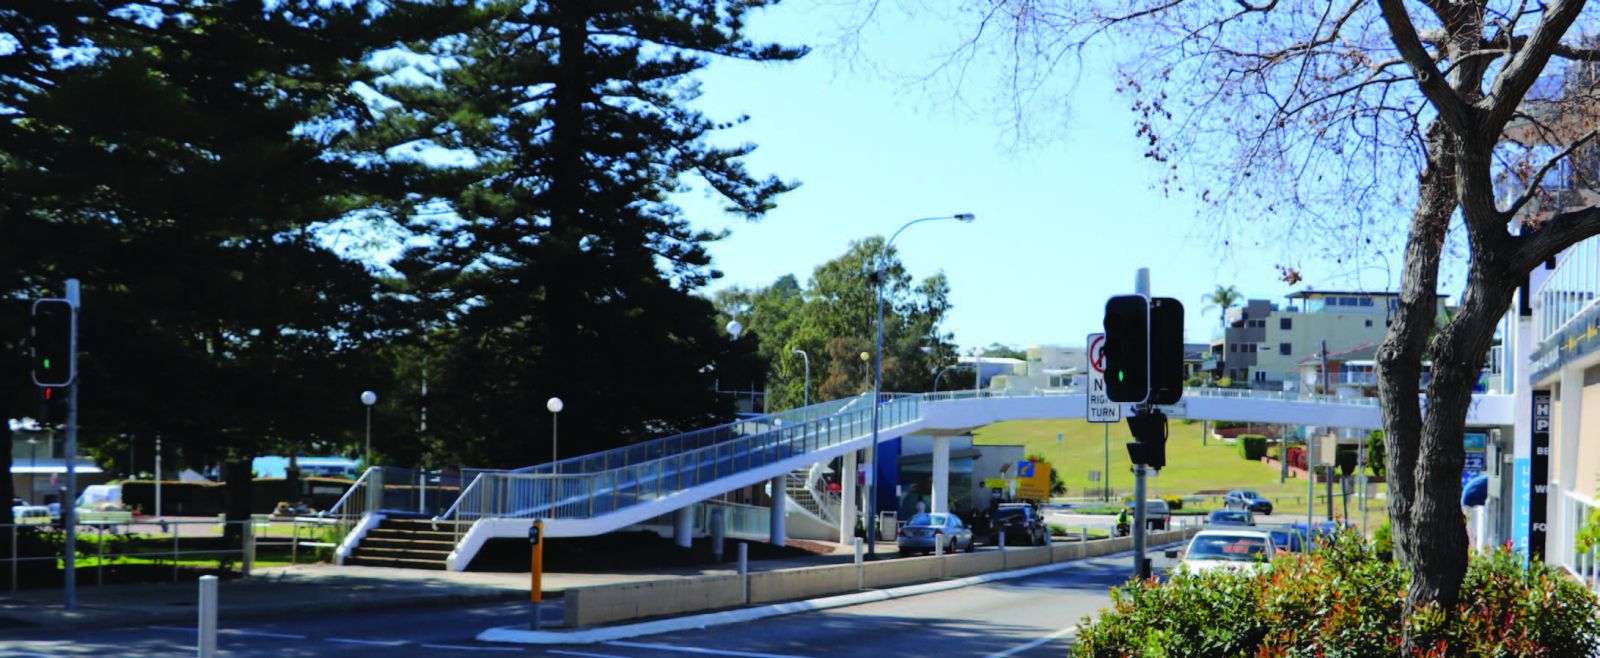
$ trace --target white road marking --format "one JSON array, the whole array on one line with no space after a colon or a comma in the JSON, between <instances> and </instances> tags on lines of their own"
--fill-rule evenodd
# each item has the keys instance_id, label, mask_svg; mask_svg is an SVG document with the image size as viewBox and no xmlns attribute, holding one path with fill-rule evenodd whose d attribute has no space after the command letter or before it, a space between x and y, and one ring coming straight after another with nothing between
<instances>
[{"instance_id":1,"label":"white road marking","mask_svg":"<svg viewBox=\"0 0 1600 658\"><path fill-rule=\"evenodd\" d=\"M1004 651L988 655L984 658L1004 658L1028 651L1055 640L1062 636L1071 634L1077 631L1077 626L1071 626L1057 631L1035 640L1012 648Z\"/></svg>"},{"instance_id":2,"label":"white road marking","mask_svg":"<svg viewBox=\"0 0 1600 658\"><path fill-rule=\"evenodd\" d=\"M547 650L546 653L550 654L568 656L576 656L586 658L624 658L626 657L607 654L601 654L559 650Z\"/></svg>"},{"instance_id":3,"label":"white road marking","mask_svg":"<svg viewBox=\"0 0 1600 658\"><path fill-rule=\"evenodd\" d=\"M309 636L298 634L291 634L260 631L254 631L234 629L218 629L218 635L249 637L261 637L279 639L288 639L303 640Z\"/></svg>"},{"instance_id":4,"label":"white road marking","mask_svg":"<svg viewBox=\"0 0 1600 658\"><path fill-rule=\"evenodd\" d=\"M57 658L54 654L49 654L25 652L11 651L4 651L0 653L0 658Z\"/></svg>"},{"instance_id":5,"label":"white road marking","mask_svg":"<svg viewBox=\"0 0 1600 658\"><path fill-rule=\"evenodd\" d=\"M611 641L604 644L615 646L672 652L676 652L706 655L733 656L743 658L800 658L795 656L775 654L747 652L693 647L684 647L660 644L641 643L622 641Z\"/></svg>"},{"instance_id":6,"label":"white road marking","mask_svg":"<svg viewBox=\"0 0 1600 658\"><path fill-rule=\"evenodd\" d=\"M262 637L280 639L292 639L301 640L308 639L306 635L235 629L218 629L218 635L249 637ZM147 630L171 632L194 633L199 631L193 627L147 626Z\"/></svg>"},{"instance_id":7,"label":"white road marking","mask_svg":"<svg viewBox=\"0 0 1600 658\"><path fill-rule=\"evenodd\" d=\"M448 650L477 651L521 652L525 649L518 647L505 647L483 646L461 645L429 644L421 644L421 648Z\"/></svg>"},{"instance_id":8,"label":"white road marking","mask_svg":"<svg viewBox=\"0 0 1600 658\"><path fill-rule=\"evenodd\" d=\"M407 645L409 642L401 640L372 640L360 639L338 638L324 638L324 641L334 643L394 647Z\"/></svg>"}]
</instances>

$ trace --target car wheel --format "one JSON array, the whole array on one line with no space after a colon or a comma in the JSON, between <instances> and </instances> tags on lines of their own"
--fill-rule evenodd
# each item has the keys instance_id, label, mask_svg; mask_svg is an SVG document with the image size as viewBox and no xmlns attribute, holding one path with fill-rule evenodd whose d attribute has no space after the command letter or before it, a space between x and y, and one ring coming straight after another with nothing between
<instances>
[{"instance_id":1,"label":"car wheel","mask_svg":"<svg viewBox=\"0 0 1600 658\"><path fill-rule=\"evenodd\" d=\"M975 552L976 548L975 536L971 536L973 537L969 537L968 542L965 550L969 553Z\"/></svg>"}]
</instances>

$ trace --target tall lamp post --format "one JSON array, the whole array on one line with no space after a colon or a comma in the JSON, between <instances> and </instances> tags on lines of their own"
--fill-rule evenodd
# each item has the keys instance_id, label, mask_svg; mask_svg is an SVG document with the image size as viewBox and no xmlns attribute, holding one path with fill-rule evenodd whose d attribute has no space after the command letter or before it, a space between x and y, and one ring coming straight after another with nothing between
<instances>
[{"instance_id":1,"label":"tall lamp post","mask_svg":"<svg viewBox=\"0 0 1600 658\"><path fill-rule=\"evenodd\" d=\"M552 415L552 460L551 460L553 472L558 472L558 415L564 408L564 402L558 397L552 397L547 400L547 409Z\"/></svg>"},{"instance_id":2,"label":"tall lamp post","mask_svg":"<svg viewBox=\"0 0 1600 658\"><path fill-rule=\"evenodd\" d=\"M867 521L867 552L870 559L876 559L876 546L878 535L876 513L877 484L876 471L878 466L876 456L880 428L879 423L882 380L881 360L883 348L883 294L886 260L895 239L908 228L918 223L951 219L966 223L972 222L976 217L970 213L960 213L952 215L920 218L908 222L899 228L884 245L878 259L875 275L877 312L875 350L873 355L874 365L874 377L872 415L872 436L869 448L868 462Z\"/></svg>"},{"instance_id":3,"label":"tall lamp post","mask_svg":"<svg viewBox=\"0 0 1600 658\"><path fill-rule=\"evenodd\" d=\"M807 353L800 349L796 348L791 350L791 353L802 356L804 363L804 390L803 388L804 399L803 406L809 406L809 386L810 372L809 357Z\"/></svg>"},{"instance_id":4,"label":"tall lamp post","mask_svg":"<svg viewBox=\"0 0 1600 658\"><path fill-rule=\"evenodd\" d=\"M366 467L372 467L371 446L371 416L372 408L375 404L377 400L377 396L374 392L369 390L361 393L360 399L366 410L365 454Z\"/></svg>"}]
</instances>

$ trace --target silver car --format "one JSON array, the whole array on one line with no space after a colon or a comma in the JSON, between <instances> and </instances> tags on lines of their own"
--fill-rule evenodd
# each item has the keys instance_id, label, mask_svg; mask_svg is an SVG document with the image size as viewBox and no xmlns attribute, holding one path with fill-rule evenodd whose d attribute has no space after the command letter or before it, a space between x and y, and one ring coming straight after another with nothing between
<instances>
[{"instance_id":1,"label":"silver car","mask_svg":"<svg viewBox=\"0 0 1600 658\"><path fill-rule=\"evenodd\" d=\"M974 551L974 534L956 515L947 513L929 514L916 514L897 534L897 544L902 555L912 555L918 553L933 553L936 546L942 545L947 553L963 550Z\"/></svg>"}]
</instances>

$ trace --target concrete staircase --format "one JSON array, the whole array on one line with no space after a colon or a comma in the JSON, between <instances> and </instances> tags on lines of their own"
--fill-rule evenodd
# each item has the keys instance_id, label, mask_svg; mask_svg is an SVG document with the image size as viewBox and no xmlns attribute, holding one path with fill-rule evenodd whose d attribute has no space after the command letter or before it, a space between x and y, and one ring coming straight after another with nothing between
<instances>
[{"instance_id":1,"label":"concrete staircase","mask_svg":"<svg viewBox=\"0 0 1600 658\"><path fill-rule=\"evenodd\" d=\"M355 548L345 563L355 565L445 570L447 557L455 545L456 535L448 522L439 524L437 530L428 519L385 518L377 527L372 529Z\"/></svg>"}]
</instances>

